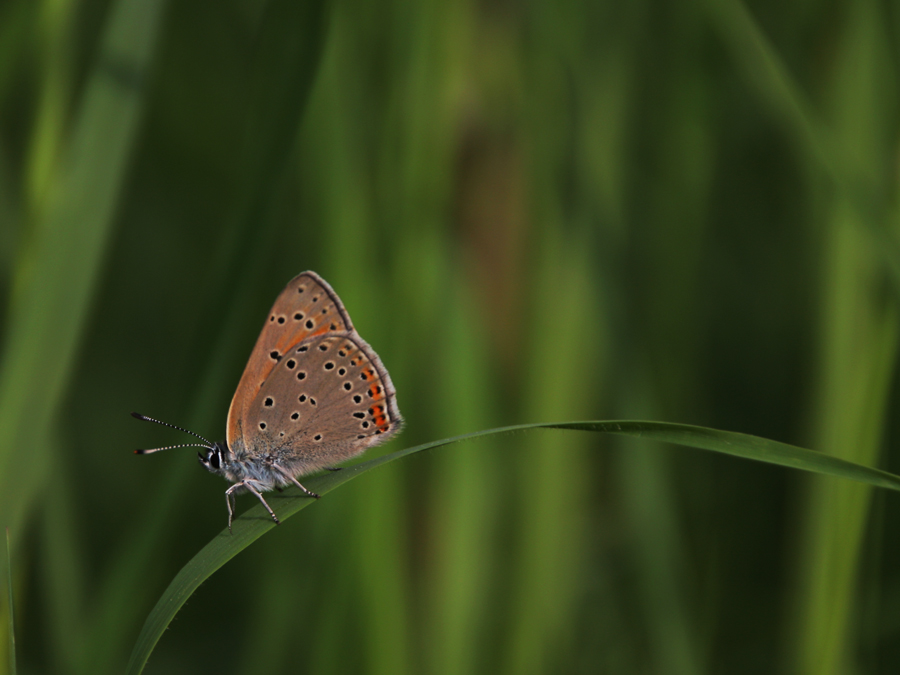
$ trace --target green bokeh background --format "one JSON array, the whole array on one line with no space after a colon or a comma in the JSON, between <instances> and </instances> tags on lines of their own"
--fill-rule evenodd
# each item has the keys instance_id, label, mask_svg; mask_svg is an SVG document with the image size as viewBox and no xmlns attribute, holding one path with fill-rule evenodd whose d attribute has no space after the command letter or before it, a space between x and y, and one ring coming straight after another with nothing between
<instances>
[{"instance_id":1,"label":"green bokeh background","mask_svg":"<svg viewBox=\"0 0 900 675\"><path fill-rule=\"evenodd\" d=\"M0 0L0 523L11 531L19 673L120 673L144 619L177 570L225 525L224 483L200 470L190 449L137 459L131 449L184 441L182 435L130 419L132 409L223 439L227 406L268 308L284 284L302 269L316 269L340 294L358 329L390 369L408 425L402 435L373 454L477 429L524 422L628 418L678 421L767 436L897 472L896 365L900 279L897 195L899 14L893 2L429 0L416 3L345 0ZM147 665L147 673L522 673L895 673L900 667L900 588L897 499L862 486L759 464L625 439L546 431L453 446L388 466L335 491L246 550L203 585L174 621Z\"/></svg>"}]
</instances>

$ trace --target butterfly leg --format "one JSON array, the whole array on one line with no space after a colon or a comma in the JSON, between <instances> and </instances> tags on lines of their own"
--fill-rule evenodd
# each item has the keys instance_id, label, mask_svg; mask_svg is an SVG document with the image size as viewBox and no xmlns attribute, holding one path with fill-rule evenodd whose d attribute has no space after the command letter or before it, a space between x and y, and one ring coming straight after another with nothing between
<instances>
[{"instance_id":1,"label":"butterfly leg","mask_svg":"<svg viewBox=\"0 0 900 675\"><path fill-rule=\"evenodd\" d=\"M342 467L326 467L324 468L328 471L335 472L340 471L344 468Z\"/></svg>"},{"instance_id":2,"label":"butterfly leg","mask_svg":"<svg viewBox=\"0 0 900 675\"><path fill-rule=\"evenodd\" d=\"M226 503L228 511L228 527L230 534L232 531L232 523L234 510L236 506L234 503L235 498L230 489L225 492L226 498Z\"/></svg>"},{"instance_id":3,"label":"butterfly leg","mask_svg":"<svg viewBox=\"0 0 900 675\"><path fill-rule=\"evenodd\" d=\"M276 464L272 464L273 468L295 485L301 489L307 496L317 499L321 496L307 489L301 484L289 473L281 467Z\"/></svg>"},{"instance_id":4,"label":"butterfly leg","mask_svg":"<svg viewBox=\"0 0 900 675\"><path fill-rule=\"evenodd\" d=\"M229 513L229 531L231 531L231 526L233 514L232 501L234 498L233 494L235 490L242 488L246 489L257 497L270 515L276 524L280 524L279 520L260 492L249 481L243 480L231 486L226 492L226 497Z\"/></svg>"}]
</instances>

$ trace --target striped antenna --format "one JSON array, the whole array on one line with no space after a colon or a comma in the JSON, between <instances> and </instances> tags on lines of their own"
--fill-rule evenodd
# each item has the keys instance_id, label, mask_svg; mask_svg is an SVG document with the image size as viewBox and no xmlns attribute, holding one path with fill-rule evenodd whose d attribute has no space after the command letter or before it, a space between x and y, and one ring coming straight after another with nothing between
<instances>
[{"instance_id":1,"label":"striped antenna","mask_svg":"<svg viewBox=\"0 0 900 675\"><path fill-rule=\"evenodd\" d=\"M133 411L131 415L137 419L154 423L184 432L204 441L205 445L197 444L184 444L148 449L139 449L134 451L135 454L143 455L158 452L164 450L188 447L201 447L210 450L214 450L214 444L207 439L194 432L181 427L164 422L141 414Z\"/></svg>"}]
</instances>

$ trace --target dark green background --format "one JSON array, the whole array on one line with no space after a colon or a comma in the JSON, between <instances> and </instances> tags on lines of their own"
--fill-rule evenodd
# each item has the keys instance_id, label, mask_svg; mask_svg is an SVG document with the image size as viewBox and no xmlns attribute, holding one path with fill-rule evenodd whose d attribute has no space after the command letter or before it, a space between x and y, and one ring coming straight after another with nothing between
<instances>
[{"instance_id":1,"label":"dark green background","mask_svg":"<svg viewBox=\"0 0 900 675\"><path fill-rule=\"evenodd\" d=\"M524 422L628 418L685 422L762 435L896 471L895 362L900 331L897 190L900 14L895 3L530 0L388 2L269 0L1 0L0 16L0 522L11 530L19 673L120 673L144 619L177 570L225 525L224 483L199 469L192 449L139 458L131 450L188 439L129 418L133 409L223 440L227 405L269 306L286 281L306 268L328 279L392 375L408 428L378 453L476 429ZM389 466L337 490L256 543L205 583L173 622L148 664L147 673L762 673L895 673L900 665L900 587L897 498L850 483L724 457L593 435L546 431L457 445Z\"/></svg>"}]
</instances>

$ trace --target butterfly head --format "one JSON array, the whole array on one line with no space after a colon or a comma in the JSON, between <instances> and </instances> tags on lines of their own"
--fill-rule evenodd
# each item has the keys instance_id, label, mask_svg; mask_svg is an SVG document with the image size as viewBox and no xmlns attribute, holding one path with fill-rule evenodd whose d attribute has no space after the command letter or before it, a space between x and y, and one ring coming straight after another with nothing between
<instances>
[{"instance_id":1,"label":"butterfly head","mask_svg":"<svg viewBox=\"0 0 900 675\"><path fill-rule=\"evenodd\" d=\"M215 443L204 453L198 453L198 458L201 465L212 473L222 475L225 471L224 467L229 453L227 446L223 443Z\"/></svg>"}]
</instances>

